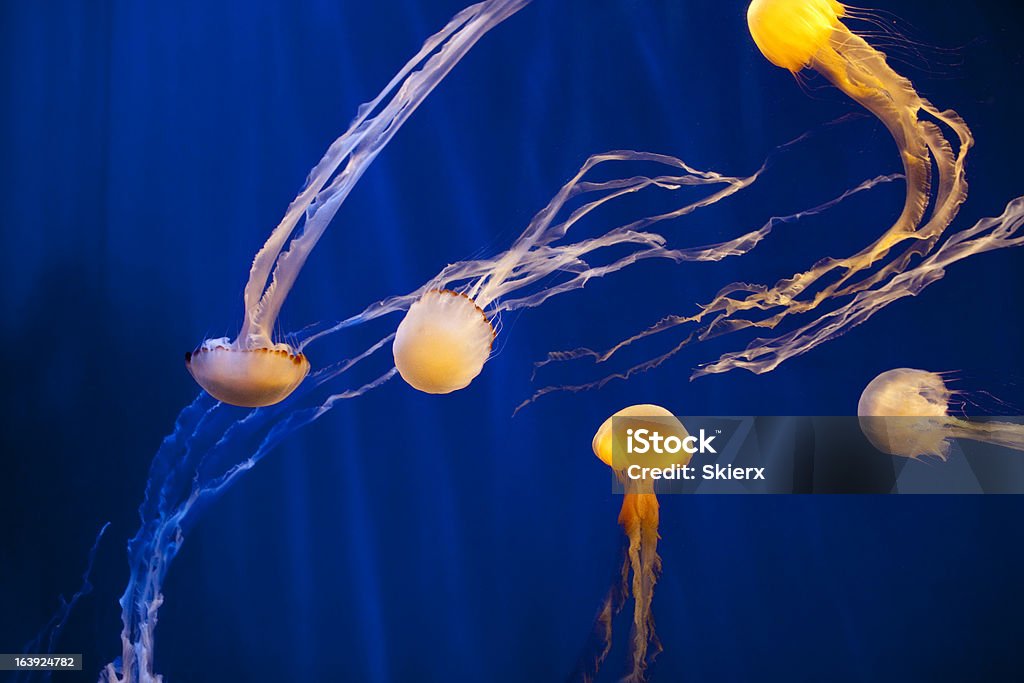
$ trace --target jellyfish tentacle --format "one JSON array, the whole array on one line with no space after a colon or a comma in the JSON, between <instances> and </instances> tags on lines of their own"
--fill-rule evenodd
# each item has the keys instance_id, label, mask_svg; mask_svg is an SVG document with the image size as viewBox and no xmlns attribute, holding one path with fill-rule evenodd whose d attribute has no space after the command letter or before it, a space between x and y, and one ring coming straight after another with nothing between
<instances>
[{"instance_id":1,"label":"jellyfish tentacle","mask_svg":"<svg viewBox=\"0 0 1024 683\"><path fill-rule=\"evenodd\" d=\"M627 492L624 497L618 523L623 527L629 541L628 556L632 571L632 591L635 602L631 651L632 669L625 681L643 681L648 662L662 650L656 635L653 614L651 608L655 585L661 570L661 559L657 553L659 514L659 505L656 494L652 492L639 493Z\"/></svg>"},{"instance_id":2,"label":"jellyfish tentacle","mask_svg":"<svg viewBox=\"0 0 1024 683\"><path fill-rule=\"evenodd\" d=\"M676 210L639 219L608 232L602 238L610 245L617 244L615 238L622 233L644 229L656 223L681 217L715 204L755 183L766 170L775 157L812 137L816 131L809 131L773 149L758 169L748 176L729 176L713 171L702 171L675 157L656 153L619 150L593 155L587 159L575 176L566 183L544 209L538 213L520 238L499 260L488 274L466 292L482 306L507 294L510 273L522 265L531 268L531 252L564 237L573 225L602 204L615 198L653 186L671 190L686 186L725 186L701 199ZM602 182L590 182L583 179L593 168L610 161L649 162L683 170L684 176L641 176ZM662 252L662 257L678 261L695 260L717 260L736 254L735 246L756 237L756 232L721 244L689 249ZM559 211L568 201L583 194L606 190L613 191L576 209L564 222L552 226L552 222ZM824 124L823 128L839 125L855 117L845 116ZM581 287L586 280L577 278L576 284ZM750 249L758 243L759 238L750 243ZM537 301L532 297L523 301ZM602 274L615 271L604 270Z\"/></svg>"},{"instance_id":3,"label":"jellyfish tentacle","mask_svg":"<svg viewBox=\"0 0 1024 683\"><path fill-rule=\"evenodd\" d=\"M712 332L732 331L753 326L773 329L787 316L810 311L834 297L856 295L905 270L912 258L928 253L954 219L968 193L964 167L966 156L973 143L973 136L961 118L953 111L941 112L917 94L910 82L889 67L884 55L837 21L831 39L810 59L810 66L821 73L846 94L877 116L889 130L899 149L907 185L907 196L901 214L890 228L872 244L847 259L824 259L809 270L781 281L740 301L729 299L714 301L694 317L697 321L710 311L725 310L702 337L713 336ZM885 258L895 246L906 240L914 240L907 251L858 283L846 285L851 278ZM769 309L781 305L782 311L761 321L732 321L731 317L736 311ZM955 157L951 146L936 125L919 117L923 111L951 127L959 138L959 148ZM838 268L844 271L837 280L804 300L795 299L813 283ZM929 207L933 160L938 170L939 183L931 216L924 226L920 225Z\"/></svg>"},{"instance_id":4,"label":"jellyfish tentacle","mask_svg":"<svg viewBox=\"0 0 1024 683\"><path fill-rule=\"evenodd\" d=\"M623 557L612 584L607 592L595 619L590 639L586 648L580 658L575 671L569 680L577 680L581 683L592 683L612 650L613 644L613 623L624 607L630 592L630 575L631 565L628 552L624 552Z\"/></svg>"},{"instance_id":5,"label":"jellyfish tentacle","mask_svg":"<svg viewBox=\"0 0 1024 683\"><path fill-rule=\"evenodd\" d=\"M289 206L285 215L254 259L244 294L246 317L244 325L253 324L248 312L255 310L262 296L277 258L296 226L316 197L368 130L367 119L373 111L377 110L383 100L403 82L413 69L464 24L466 14L472 7L458 14L439 32L427 39L417 54L405 64L374 100L360 105L356 115L346 132L331 144L324 156L310 172L303 188ZM248 339L249 328L244 326L239 339Z\"/></svg>"},{"instance_id":6,"label":"jellyfish tentacle","mask_svg":"<svg viewBox=\"0 0 1024 683\"><path fill-rule=\"evenodd\" d=\"M888 174L871 178L821 204L789 215L772 217L759 228L726 242L706 246L665 252L677 256L676 261L716 261L729 256L736 256L746 254L779 226L796 222L808 217L821 214L835 207L855 195L904 178L902 174ZM534 364L536 370L552 363L591 358L597 363L603 363L627 346L646 338L675 327L701 321L704 316L722 309L732 312L739 310L740 303L728 295L741 291L766 291L767 287L743 283L732 283L719 291L714 300L702 306L699 313L689 316L670 315L645 329L603 351L582 347L570 350L549 352L546 357ZM670 353L628 371L627 376L656 367L680 350L683 346L704 333L706 328L701 328L690 334L684 343L673 349ZM584 390L605 385L609 379L626 379L620 372L599 381L565 388L575 390ZM523 307L540 304L540 297L534 297L529 300L506 302L509 307ZM523 404L540 397L536 395ZM544 389L542 395L551 392Z\"/></svg>"},{"instance_id":7,"label":"jellyfish tentacle","mask_svg":"<svg viewBox=\"0 0 1024 683\"><path fill-rule=\"evenodd\" d=\"M601 353L586 348L549 354L537 367L552 362L589 357L600 363L638 340L680 325L693 325L697 329L667 354L594 382L570 387L577 391L657 366L695 338L699 341L750 328L774 330L787 318L815 311L827 303L839 302L838 307L784 335L751 341L743 351L723 354L718 361L698 369L691 377L740 367L759 373L771 371L783 360L803 353L857 325L895 299L915 293L941 275L941 270L924 273L918 260L933 254L967 197L965 161L975 141L969 127L954 110L940 110L917 93L912 83L889 66L885 55L843 24L846 8L833 0L755 0L747 11L751 32L762 53L772 62L795 73L812 68L880 120L887 127L899 150L907 192L900 215L880 237L848 258L821 258L808 269L765 286L733 282L692 315L668 317ZM956 149L939 126L947 126L957 138ZM969 254L971 250L958 250L954 261Z\"/></svg>"},{"instance_id":8,"label":"jellyfish tentacle","mask_svg":"<svg viewBox=\"0 0 1024 683\"><path fill-rule=\"evenodd\" d=\"M860 293L845 305L796 330L777 338L753 340L744 351L723 354L718 361L701 366L691 374L691 378L742 368L758 374L770 371L786 359L799 355L865 321L893 301L918 294L931 284L943 278L949 266L970 256L999 249L1024 246L1024 195L1011 201L1001 215L980 220L972 227L953 234L917 266L898 275L879 288Z\"/></svg>"},{"instance_id":9,"label":"jellyfish tentacle","mask_svg":"<svg viewBox=\"0 0 1024 683\"><path fill-rule=\"evenodd\" d=\"M951 438L963 438L997 445L1016 450L1024 451L1024 425L1000 421L993 421L979 422L950 417L947 425Z\"/></svg>"}]
</instances>

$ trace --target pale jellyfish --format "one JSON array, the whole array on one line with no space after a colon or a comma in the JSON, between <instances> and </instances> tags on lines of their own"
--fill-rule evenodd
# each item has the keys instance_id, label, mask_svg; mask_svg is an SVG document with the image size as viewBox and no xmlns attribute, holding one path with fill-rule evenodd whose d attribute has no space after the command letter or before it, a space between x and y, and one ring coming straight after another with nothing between
<instances>
[{"instance_id":1,"label":"pale jellyfish","mask_svg":"<svg viewBox=\"0 0 1024 683\"><path fill-rule=\"evenodd\" d=\"M493 258L459 262L446 266L436 277L412 293L375 303L358 314L308 338L302 347L322 336L400 310L406 314L395 332L392 347L394 362L401 377L411 386L426 393L445 394L467 387L490 359L501 313L539 306L552 297L584 287L590 280L606 276L644 259L657 258L677 261L715 261L752 250L774 226L768 225L725 242L683 249L668 249L664 236L644 229L659 222L681 217L728 197L751 185L764 169L764 165L751 176L735 177L695 169L671 156L624 150L592 155L529 224L509 249ZM610 201L650 188L674 191L687 187L709 187L713 191L672 211L639 219L576 242L564 242L564 238L578 223ZM589 180L593 168L617 162L647 162L660 172L605 181ZM611 247L631 247L627 253L605 264L593 264L590 258ZM563 216L567 203L586 197L586 201ZM871 185L887 180L878 178Z\"/></svg>"},{"instance_id":2,"label":"pale jellyfish","mask_svg":"<svg viewBox=\"0 0 1024 683\"><path fill-rule=\"evenodd\" d=\"M631 478L628 473L631 465L658 468L688 465L691 455L682 449L676 453L629 455L625 442L635 430L645 429L658 433L667 440L674 437L681 443L689 436L684 426L670 411L657 405L639 404L620 410L602 424L593 438L592 447L595 454L602 462L612 468L625 491L618 521L628 538L628 549L622 573L622 586L613 588L599 617L605 642L604 647L593 667L595 673L611 649L611 620L631 591L634 601L633 627L630 646L631 672L625 680L643 681L647 664L662 650L655 632L652 605L654 590L661 568L661 560L657 552L659 517L659 504L651 478Z\"/></svg>"},{"instance_id":3,"label":"pale jellyfish","mask_svg":"<svg viewBox=\"0 0 1024 683\"><path fill-rule=\"evenodd\" d=\"M695 169L673 156L625 150L594 154L535 217L509 250L493 258L452 264L414 293L373 304L361 314L330 328L329 332L398 310L407 310L393 341L393 357L400 376L413 387L427 393L444 394L467 387L488 362L499 327L499 313L537 306L557 295L584 287L588 281L610 274L644 259L657 258L678 262L718 261L750 252L778 226L799 216L775 218L759 227L722 242L677 249L667 248L665 236L646 230L649 226L688 215L725 199L753 184L768 166L768 160L750 176L731 176ZM568 243L561 241L582 220L610 201L651 188L673 191L688 187L708 187L710 193L674 210L634 220L595 236ZM588 179L595 167L620 162L651 163L657 172L598 182ZM851 196L893 180L900 176L878 176L803 214L823 212ZM592 264L591 257L604 249L625 246L633 247L629 253L603 265ZM561 219L567 204L582 197L591 197ZM782 151L808 137L803 136L776 149ZM569 276L557 282L549 279L560 274ZM530 287L532 294L519 293Z\"/></svg>"},{"instance_id":4,"label":"pale jellyfish","mask_svg":"<svg viewBox=\"0 0 1024 683\"><path fill-rule=\"evenodd\" d=\"M340 206L371 163L418 106L486 32L528 4L530 0L487 0L460 11L440 32L432 36L374 100L362 105L347 131L332 144L320 162L311 171L305 185L253 261L244 294L244 320L237 338L207 339L186 356L186 366L197 382L219 401L247 407L260 407L280 402L295 390L308 374L311 366L303 353L284 342L275 342L272 333L282 306L309 255Z\"/></svg>"},{"instance_id":5,"label":"pale jellyfish","mask_svg":"<svg viewBox=\"0 0 1024 683\"><path fill-rule=\"evenodd\" d=\"M876 448L887 454L915 459L920 457L931 456L944 460L948 459L951 439L969 439L1024 451L1024 425L1002 422L974 422L950 414L951 408L959 402L957 392L949 388L942 374L915 369L901 368L883 372L870 382L864 390L858 403L858 416L863 433Z\"/></svg>"},{"instance_id":6,"label":"pale jellyfish","mask_svg":"<svg viewBox=\"0 0 1024 683\"><path fill-rule=\"evenodd\" d=\"M811 313L812 319L777 337L755 339L742 351L725 353L716 361L694 370L693 377L741 368L760 374L774 370L778 365L852 329L895 300L914 295L944 275L944 267L971 254L1019 244L1021 203L1015 199L998 218L987 219L939 244L967 195L964 162L974 139L968 127L954 111L938 109L916 92L912 84L889 66L885 56L842 23L845 18L857 18L857 12L832 0L754 0L747 9L748 27L757 46L769 61L796 74L807 68L816 71L883 122L896 143L906 182L906 199L900 216L873 242L851 256L822 258L810 268L767 285L729 284L691 316L670 316L602 352L586 348L552 353L539 364L584 358L605 362L623 348L652 335L683 325L691 328L685 338L667 353L595 382L575 386L542 388L533 398L555 390L579 390L599 387L613 378L624 378L657 366L693 342L745 329L772 330L792 316ZM945 137L943 126L955 135L955 146Z\"/></svg>"},{"instance_id":7,"label":"pale jellyfish","mask_svg":"<svg viewBox=\"0 0 1024 683\"><path fill-rule=\"evenodd\" d=\"M412 304L396 331L393 347L395 365L402 378L413 387L426 393L445 394L464 388L479 374L490 355L496 332L482 308L467 295L446 289L429 291Z\"/></svg>"}]
</instances>

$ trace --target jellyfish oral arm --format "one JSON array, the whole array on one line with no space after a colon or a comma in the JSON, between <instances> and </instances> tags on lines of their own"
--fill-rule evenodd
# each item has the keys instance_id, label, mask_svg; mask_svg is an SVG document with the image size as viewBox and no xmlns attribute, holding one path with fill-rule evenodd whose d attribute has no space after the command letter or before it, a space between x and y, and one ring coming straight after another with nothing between
<instances>
[{"instance_id":1,"label":"jellyfish oral arm","mask_svg":"<svg viewBox=\"0 0 1024 683\"><path fill-rule=\"evenodd\" d=\"M520 289L525 283L515 276L525 270L531 272L535 281L556 270L566 269L552 260L548 260L548 268L533 268L539 257L550 253L541 249L565 236L578 222L606 203L649 187L674 190L687 186L721 186L718 190L701 199L673 211L637 220L605 233L602 237L578 243L574 248L577 258L596 249L629 241L665 243L661 236L640 232L653 224L681 217L718 202L753 184L767 166L767 161L754 173L746 177L733 177L710 171L697 170L679 159L666 155L628 150L619 150L593 155L586 160L574 177L564 185L543 210L538 213L519 239L494 265L485 278L481 278L467 294L482 307L514 290ZM596 167L609 162L650 162L682 173L630 177L602 182L589 182L584 179ZM563 207L575 197L598 192L599 197L577 208L561 223L553 223ZM557 250L559 257L567 256L566 251ZM667 251L663 250L660 255L667 256Z\"/></svg>"},{"instance_id":2,"label":"jellyfish oral arm","mask_svg":"<svg viewBox=\"0 0 1024 683\"><path fill-rule=\"evenodd\" d=\"M281 307L306 260L340 206L371 163L413 112L485 33L528 4L531 0L489 0L466 8L458 14L439 32L431 37L376 98L363 106L345 134L333 143L321 161L311 172L306 185L289 207L283 219L254 259L244 294L245 317L237 342L247 349L267 345ZM304 218L302 232L289 243L289 238ZM391 92L393 97L381 107Z\"/></svg>"},{"instance_id":3,"label":"jellyfish oral arm","mask_svg":"<svg viewBox=\"0 0 1024 683\"><path fill-rule=\"evenodd\" d=\"M340 401L358 397L390 380L396 372L392 369L362 386L333 394L321 403L310 408L286 410L278 406L249 412L242 419L224 421L228 416L221 405L203 393L179 414L174 432L165 439L152 463L144 500L139 510L142 524L128 545L130 575L127 586L120 600L122 624L120 659L105 666L100 675L100 683L161 683L162 677L154 672L157 617L164 600L163 583L171 564L184 543L187 530L195 523L200 512L249 471L288 435L323 416ZM355 357L320 369L297 392L306 393L336 378L381 349L394 336L389 334ZM239 458L238 442L263 434L254 451Z\"/></svg>"},{"instance_id":4,"label":"jellyfish oral arm","mask_svg":"<svg viewBox=\"0 0 1024 683\"><path fill-rule=\"evenodd\" d=\"M985 422L956 419L949 423L948 428L952 437L973 440L996 445L1024 452L1024 425L1006 422L994 421Z\"/></svg>"},{"instance_id":5,"label":"jellyfish oral arm","mask_svg":"<svg viewBox=\"0 0 1024 683\"><path fill-rule=\"evenodd\" d=\"M880 287L859 294L837 310L776 339L756 339L743 351L724 354L716 362L703 366L694 372L691 378L742 368L758 374L770 371L789 358L800 355L864 322L894 301L910 296L916 296L928 286L943 278L949 266L970 256L999 249L1024 246L1024 195L1011 201L999 216L982 219L970 228L955 233L917 266L898 275Z\"/></svg>"}]
</instances>

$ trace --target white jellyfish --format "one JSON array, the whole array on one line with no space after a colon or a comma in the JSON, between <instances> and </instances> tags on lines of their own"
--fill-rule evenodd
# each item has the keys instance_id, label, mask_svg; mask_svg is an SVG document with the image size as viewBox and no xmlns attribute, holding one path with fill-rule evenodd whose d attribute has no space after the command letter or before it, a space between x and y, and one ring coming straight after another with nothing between
<instances>
[{"instance_id":1,"label":"white jellyfish","mask_svg":"<svg viewBox=\"0 0 1024 683\"><path fill-rule=\"evenodd\" d=\"M887 454L914 459L929 456L945 460L949 457L950 439L967 439L990 443L1018 450L1024 450L1024 425L998 421L977 422L951 415L951 407L957 402L957 393L949 388L942 374L918 369L900 368L881 373L866 386L858 403L858 416L863 433L876 448Z\"/></svg>"},{"instance_id":2,"label":"white jellyfish","mask_svg":"<svg viewBox=\"0 0 1024 683\"><path fill-rule=\"evenodd\" d=\"M766 169L772 156L750 176L731 176L693 168L680 159L667 155L621 150L592 155L531 222L513 245L495 258L451 264L415 293L369 306L362 314L337 325L331 331L397 310L409 310L398 329L393 346L394 360L401 376L413 387L428 393L443 394L464 388L482 371L500 327L497 323L499 313L538 306L552 297L583 287L591 280L608 275L644 259L657 258L677 262L716 261L750 252L779 225L797 217L777 218L727 241L686 248L671 249L663 235L646 230L652 225L682 217L719 202L752 185ZM608 202L651 188L674 191L689 187L707 187L708 194L670 211L640 218L571 244L563 240L578 223ZM652 164L654 172L606 181L589 180L596 167L625 162ZM801 215L821 212L856 194L901 176L878 176ZM609 263L599 264L598 251L621 246L632 246L633 250ZM562 218L568 204L586 195L592 197ZM543 281L546 285L526 295L510 296ZM805 135L774 150L774 154L806 139ZM549 279L560 274L569 276L559 281Z\"/></svg>"},{"instance_id":3,"label":"white jellyfish","mask_svg":"<svg viewBox=\"0 0 1024 683\"><path fill-rule=\"evenodd\" d=\"M410 306L409 310L397 329L393 345L393 354L396 367L404 380L413 387L426 393L445 394L468 386L481 371L490 354L496 332L482 309L469 296L449 290L430 290Z\"/></svg>"},{"instance_id":4,"label":"white jellyfish","mask_svg":"<svg viewBox=\"0 0 1024 683\"><path fill-rule=\"evenodd\" d=\"M246 407L268 406L285 399L305 378L311 368L305 355L283 342L273 342L272 333L282 306L309 255L344 200L379 153L419 105L484 34L529 3L529 0L489 0L471 6L458 13L440 32L432 36L374 100L363 105L345 133L333 143L319 163L312 169L305 185L253 261L244 295L244 321L237 338L207 339L186 356L186 366L199 385L220 401ZM301 230L293 236L301 222Z\"/></svg>"}]
</instances>

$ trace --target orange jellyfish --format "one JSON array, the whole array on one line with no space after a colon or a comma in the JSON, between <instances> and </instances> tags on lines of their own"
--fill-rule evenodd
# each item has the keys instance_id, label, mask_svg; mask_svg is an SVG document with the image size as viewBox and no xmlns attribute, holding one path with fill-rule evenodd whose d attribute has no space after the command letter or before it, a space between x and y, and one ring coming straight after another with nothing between
<instances>
[{"instance_id":1,"label":"orange jellyfish","mask_svg":"<svg viewBox=\"0 0 1024 683\"><path fill-rule=\"evenodd\" d=\"M715 309L723 313L712 325L716 332L752 326L773 329L787 316L810 311L829 299L854 297L838 310L776 340L756 340L744 352L729 354L697 373L722 372L736 366L763 373L860 323L866 311L874 312L879 296L875 287L906 271L914 259L931 252L957 214L968 193L964 165L974 138L965 122L952 110L940 110L916 92L912 83L889 67L885 55L844 25L843 17L857 18L857 13L834 0L753 0L747 11L748 26L755 44L769 61L796 74L805 68L816 71L884 123L897 145L906 181L906 197L901 215L876 241L850 257L824 259L811 268L737 300L725 294L715 301ZM772 315L760 320L733 319L733 311L772 310ZM959 141L956 151L946 138L939 123L953 131ZM908 245L902 253L890 255L897 246ZM832 277L832 281L812 291L813 286Z\"/></svg>"},{"instance_id":2,"label":"orange jellyfish","mask_svg":"<svg viewBox=\"0 0 1024 683\"><path fill-rule=\"evenodd\" d=\"M979 221L974 227L941 240L968 195L964 161L973 143L972 132L956 112L937 108L916 92L911 82L890 68L885 55L844 24L844 19L860 17L857 12L833 0L753 0L747 11L748 27L757 47L770 62L795 74L807 69L817 72L882 121L895 141L903 167L907 195L900 215L876 240L850 256L822 258L809 268L768 285L732 282L691 315L672 315L604 351L581 348L550 353L541 364L587 358L603 363L623 348L652 335L682 326L690 329L686 337L667 353L590 383L573 386L550 386L537 391L532 400L551 391L597 389L613 378L623 379L661 364L692 343L740 330L774 330L783 322L802 314L810 316L793 329L775 336L754 339L743 350L726 353L693 371L692 378L741 368L758 374L770 372L783 363L851 330L897 299L914 295L943 276L947 265L976 253L1019 244L1021 201L1013 200L1000 217Z\"/></svg>"},{"instance_id":3,"label":"orange jellyfish","mask_svg":"<svg viewBox=\"0 0 1024 683\"><path fill-rule=\"evenodd\" d=\"M628 538L628 547L622 573L622 586L614 587L600 616L605 646L593 668L598 668L611 649L611 620L618 605L613 606L614 595L629 596L631 587L634 600L633 627L630 646L631 670L625 681L644 681L646 668L661 649L655 630L652 608L654 588L661 570L661 560L657 552L659 517L659 504L654 488L654 479L640 475L639 466L662 469L687 466L691 455L682 449L675 452L631 454L627 445L633 434L641 430L658 433L667 441L672 437L683 443L688 436L684 427L670 411L657 405L639 404L620 410L602 424L593 438L592 447L595 454L602 462L612 468L616 477L623 485L625 493L618 521Z\"/></svg>"},{"instance_id":4,"label":"orange jellyfish","mask_svg":"<svg viewBox=\"0 0 1024 683\"><path fill-rule=\"evenodd\" d=\"M950 439L967 439L994 444L1017 450L1024 450L1024 425L1005 422L974 422L950 414L959 394L949 388L942 374L918 369L900 368L881 373L866 386L858 403L858 415L861 428L867 439L878 449L887 454L914 459L930 456L945 460L949 457Z\"/></svg>"}]
</instances>

